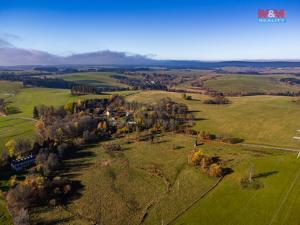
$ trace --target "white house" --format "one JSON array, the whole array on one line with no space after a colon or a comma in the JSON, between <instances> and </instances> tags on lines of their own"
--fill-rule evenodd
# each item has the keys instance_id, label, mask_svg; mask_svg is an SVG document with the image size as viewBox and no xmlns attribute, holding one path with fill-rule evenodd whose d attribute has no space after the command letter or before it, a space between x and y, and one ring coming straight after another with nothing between
<instances>
[{"instance_id":1,"label":"white house","mask_svg":"<svg viewBox=\"0 0 300 225\"><path fill-rule=\"evenodd\" d=\"M111 114L109 110L105 110L104 113L105 116L110 116L110 114Z\"/></svg>"}]
</instances>

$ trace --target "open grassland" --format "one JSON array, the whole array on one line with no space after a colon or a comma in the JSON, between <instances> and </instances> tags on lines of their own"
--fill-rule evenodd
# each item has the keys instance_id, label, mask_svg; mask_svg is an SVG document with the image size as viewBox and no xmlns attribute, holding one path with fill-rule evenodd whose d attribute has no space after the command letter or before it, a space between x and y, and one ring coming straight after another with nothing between
<instances>
[{"instance_id":1,"label":"open grassland","mask_svg":"<svg viewBox=\"0 0 300 225\"><path fill-rule=\"evenodd\" d=\"M114 153L105 152L101 146L95 146L77 153L72 159L66 160L66 176L71 176L76 180L81 181L83 186L80 190L80 196L65 207L36 209L33 213L34 223L42 221L49 223L57 222L61 224L80 224L101 223L109 225L128 224L188 224L207 225L220 224L224 225L253 224L263 225L268 224L297 224L300 218L298 214L294 213L300 205L299 191L300 179L300 167L295 153L259 149L242 146L221 144L215 142L207 143L200 147L207 154L220 156L226 166L233 168L234 172L226 177L204 197L202 196L215 185L218 179L209 177L199 169L187 165L187 155L192 148L193 138L189 136L167 134L156 139L154 144L147 142L135 142L128 144L128 139L122 139L115 141L122 145L124 152ZM242 188L240 184L241 178L247 174L250 167L254 169L254 174L262 185L260 189ZM159 169L160 175L153 172L153 168Z\"/></svg>"},{"instance_id":2,"label":"open grassland","mask_svg":"<svg viewBox=\"0 0 300 225\"><path fill-rule=\"evenodd\" d=\"M177 93L171 93L159 91L145 91L128 97L129 100L145 102L155 102L160 99L166 97L170 97L176 101L186 103L193 112L197 120L195 129L199 131L208 131L220 135L243 138L246 143L250 143L299 148L299 142L292 138L297 134L300 125L300 105L293 102L294 97L270 96L261 96L235 97L229 98L232 103L227 105L217 105L203 104L203 100L209 97L192 93L193 100L188 101L182 99L181 94Z\"/></svg>"},{"instance_id":3,"label":"open grassland","mask_svg":"<svg viewBox=\"0 0 300 225\"><path fill-rule=\"evenodd\" d=\"M77 99L81 99L100 98L106 95L95 95L73 96L71 95L69 90L63 89L38 88L24 88L19 94L12 98L11 97L11 102L8 106L13 109L18 113L13 116L19 115L17 116L32 117L33 107L42 104L46 105L59 106L63 105L68 102L72 101L76 101Z\"/></svg>"},{"instance_id":4,"label":"open grassland","mask_svg":"<svg viewBox=\"0 0 300 225\"><path fill-rule=\"evenodd\" d=\"M208 87L220 92L227 93L255 93L259 92L264 93L272 93L285 92L289 91L292 92L296 92L300 90L300 85L289 85L279 81L280 79L292 76L275 75L277 76L265 75L223 75L210 80L205 81L204 86Z\"/></svg>"},{"instance_id":5,"label":"open grassland","mask_svg":"<svg viewBox=\"0 0 300 225\"><path fill-rule=\"evenodd\" d=\"M33 107L41 104L48 105L59 106L64 104L70 101L75 101L79 98L99 98L99 96L93 95L80 96L80 97L75 96L71 96L69 90L59 89L35 88L25 88L20 90L15 96L11 96L8 100L8 109L9 115L4 117L0 117L0 148L2 149L7 141L12 138L17 138L24 137L32 139L34 138L34 121L32 118ZM107 95L99 95L102 97Z\"/></svg>"},{"instance_id":6,"label":"open grassland","mask_svg":"<svg viewBox=\"0 0 300 225\"><path fill-rule=\"evenodd\" d=\"M153 143L135 140L135 133L128 137L113 140L122 146L123 152L106 152L100 144L94 145L70 155L65 161L62 175L74 180L74 190L77 194L65 206L37 208L31 212L33 224L94 224L119 225L127 224L142 225L162 224L211 225L219 224L226 225L273 225L298 224L300 215L296 213L300 205L300 165L295 153L237 145L229 145L216 142L209 142L199 147L208 155L221 157L226 167L230 167L235 171L226 177L210 192L201 199L200 198L218 182L218 178L210 177L198 168L187 165L187 155L193 149L194 137L180 134L165 133L155 138ZM296 148L300 148L298 142L292 138L300 127L300 105L292 102L292 97L266 96L238 97L230 98L231 105L213 105L203 104L203 100L209 97L192 93L193 100L183 100L182 94L159 91L142 91L140 92L120 92L119 94L126 95L128 100L154 103L161 98L168 97L188 105L196 117L195 129L199 131L205 130L216 134L244 138L246 143L252 143ZM37 88L18 89L18 94L9 97L9 107L13 114L0 118L0 148L8 139L22 136L34 138L34 123L31 119L34 106L41 104L58 106L82 98L101 98L109 95L94 95L75 97L71 96L69 90ZM263 185L259 190L243 189L240 184L241 178L247 174L250 168L254 168L254 174ZM4 202L0 198L0 224L10 225L11 221L5 209Z\"/></svg>"},{"instance_id":7,"label":"open grassland","mask_svg":"<svg viewBox=\"0 0 300 225\"><path fill-rule=\"evenodd\" d=\"M38 105L59 106L66 104L68 102L76 101L78 99L84 99L103 98L112 95L109 93L97 95L72 96L69 90L61 89L39 88L24 88L19 90L18 94L11 96L8 100L8 107L9 115L4 117L0 117L0 153L6 141L12 138L24 137L33 138L34 124L35 122L32 118L33 108ZM124 95L130 95L134 92L126 91L121 92L115 92L113 93Z\"/></svg>"},{"instance_id":8,"label":"open grassland","mask_svg":"<svg viewBox=\"0 0 300 225\"><path fill-rule=\"evenodd\" d=\"M35 122L32 118L32 114L34 106L43 104L48 105L59 106L71 101L75 101L78 99L87 99L108 97L110 94L77 96L71 96L69 90L61 89L35 88L22 88L21 83L0 81L0 92L4 94L8 103L9 115L4 117L0 117L0 154L6 142L11 139L22 138L26 138L34 140L34 126ZM0 193L0 225L7 225L11 224L11 219L5 207L4 201ZM125 95L129 95L133 92L126 91L122 92L117 92L118 94ZM1 177L0 182L3 182ZM6 93L12 93L9 95Z\"/></svg>"},{"instance_id":9,"label":"open grassland","mask_svg":"<svg viewBox=\"0 0 300 225\"><path fill-rule=\"evenodd\" d=\"M19 92L22 87L22 83L18 82L14 82L4 81L0 80L0 98L6 99L12 96L13 96Z\"/></svg>"},{"instance_id":10,"label":"open grassland","mask_svg":"<svg viewBox=\"0 0 300 225\"><path fill-rule=\"evenodd\" d=\"M73 81L82 84L87 84L92 85L98 87L104 87L108 86L113 87L121 87L126 88L129 86L128 85L118 82L119 81L110 76L115 75L115 73L105 72L85 72L83 73L79 73L69 74L61 76L62 75L58 76L61 77L66 80L71 81Z\"/></svg>"},{"instance_id":11,"label":"open grassland","mask_svg":"<svg viewBox=\"0 0 300 225\"><path fill-rule=\"evenodd\" d=\"M76 199L65 208L60 210L52 209L43 211L39 210L35 213L33 213L36 223L43 220L49 223L59 220L60 224L88 224L92 222L99 224L115 225L122 224L161 224L162 221L166 224L176 217L179 213L187 208L193 201L201 196L211 188L219 179L210 177L196 168L192 167L187 164L187 156L193 147L193 138L188 136L167 134L156 138L153 144L149 142L133 142L128 144L128 138L116 140L116 142L120 143L124 151L119 153L107 152L100 146L93 147L78 153L80 157L75 156L71 159L66 161L66 170L71 172L64 174L82 182L83 187L80 192L81 196ZM214 154L214 152L207 150L207 154ZM218 149L227 149L226 146ZM228 165L234 165L229 162Z\"/></svg>"},{"instance_id":12,"label":"open grassland","mask_svg":"<svg viewBox=\"0 0 300 225\"><path fill-rule=\"evenodd\" d=\"M237 167L234 173L225 178L219 186L205 198L196 204L188 211L172 224L180 224L197 225L201 224L210 225L220 224L225 225L276 225L299 224L300 217L297 212L300 205L300 166L295 154L289 154L289 155L273 152L268 155L262 156L257 156L242 163ZM247 171L247 166L254 166L259 180L263 183L263 187L257 190L251 189L242 189L239 183L242 175Z\"/></svg>"}]
</instances>

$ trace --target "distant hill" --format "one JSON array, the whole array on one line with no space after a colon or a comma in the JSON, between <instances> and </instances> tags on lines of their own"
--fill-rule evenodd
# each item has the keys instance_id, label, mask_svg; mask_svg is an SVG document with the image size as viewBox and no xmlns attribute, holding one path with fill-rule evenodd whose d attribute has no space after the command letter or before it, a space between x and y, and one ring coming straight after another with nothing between
<instances>
[{"instance_id":1,"label":"distant hill","mask_svg":"<svg viewBox=\"0 0 300 225\"><path fill-rule=\"evenodd\" d=\"M90 65L133 66L161 66L173 68L202 68L212 69L224 67L230 67L234 66L239 67L272 67L276 68L293 67L300 67L300 62L292 61L228 61L214 62L179 60L155 60L143 55L135 54L130 54L123 52L117 52L106 50L79 54L75 54L65 57L52 54L42 51L18 48L4 43L0 43L0 66L14 66L43 65L47 66L52 65Z\"/></svg>"}]
</instances>

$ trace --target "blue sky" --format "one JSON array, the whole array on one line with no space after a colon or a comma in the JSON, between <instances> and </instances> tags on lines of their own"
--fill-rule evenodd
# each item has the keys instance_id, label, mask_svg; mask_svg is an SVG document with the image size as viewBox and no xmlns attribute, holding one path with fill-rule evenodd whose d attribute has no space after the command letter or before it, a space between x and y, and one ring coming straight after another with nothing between
<instances>
[{"instance_id":1,"label":"blue sky","mask_svg":"<svg viewBox=\"0 0 300 225\"><path fill-rule=\"evenodd\" d=\"M300 59L300 0L290 0L239 0L155 0L148 1L138 0L97 0L67 0L63 1L53 0L45 0L41 1L33 0L1 0L0 9L0 37L20 48L44 50L55 54L64 55L109 49L115 51L122 51L147 55L157 58L168 59L226 60L255 59ZM266 23L258 23L257 18L257 9L285 9L287 13L287 22L274 24Z\"/></svg>"}]
</instances>

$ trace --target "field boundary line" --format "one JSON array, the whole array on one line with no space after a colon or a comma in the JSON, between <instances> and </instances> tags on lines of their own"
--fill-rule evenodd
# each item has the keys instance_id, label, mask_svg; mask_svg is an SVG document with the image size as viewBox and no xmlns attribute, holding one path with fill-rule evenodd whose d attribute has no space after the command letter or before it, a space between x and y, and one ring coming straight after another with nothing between
<instances>
[{"instance_id":1,"label":"field boundary line","mask_svg":"<svg viewBox=\"0 0 300 225\"><path fill-rule=\"evenodd\" d=\"M197 199L190 204L192 205L190 205L186 208L181 211L177 216L167 223L165 224L168 225L169 225L176 221L176 220L191 208L202 199L205 197L217 187L224 178L224 176L220 178L219 178L217 182L205 192Z\"/></svg>"}]
</instances>

